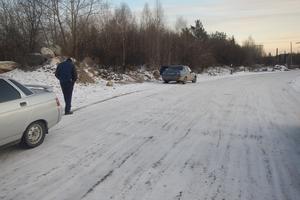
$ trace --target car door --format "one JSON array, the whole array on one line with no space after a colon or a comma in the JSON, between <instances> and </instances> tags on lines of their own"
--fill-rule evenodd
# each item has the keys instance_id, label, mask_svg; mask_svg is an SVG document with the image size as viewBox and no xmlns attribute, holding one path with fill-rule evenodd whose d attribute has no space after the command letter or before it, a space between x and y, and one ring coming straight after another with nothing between
<instances>
[{"instance_id":1,"label":"car door","mask_svg":"<svg viewBox=\"0 0 300 200\"><path fill-rule=\"evenodd\" d=\"M181 75L183 80L185 77L188 79L188 74L187 70L185 66L182 66Z\"/></svg>"},{"instance_id":2,"label":"car door","mask_svg":"<svg viewBox=\"0 0 300 200\"><path fill-rule=\"evenodd\" d=\"M193 79L192 75L191 70L190 68L186 66L187 76L188 81L192 81Z\"/></svg>"},{"instance_id":3,"label":"car door","mask_svg":"<svg viewBox=\"0 0 300 200\"><path fill-rule=\"evenodd\" d=\"M22 99L22 95L14 86L4 79L0 79L0 136L0 145L6 144L15 140L21 139L23 133L26 127L28 120L28 114L25 108L27 106L27 102Z\"/></svg>"}]
</instances>

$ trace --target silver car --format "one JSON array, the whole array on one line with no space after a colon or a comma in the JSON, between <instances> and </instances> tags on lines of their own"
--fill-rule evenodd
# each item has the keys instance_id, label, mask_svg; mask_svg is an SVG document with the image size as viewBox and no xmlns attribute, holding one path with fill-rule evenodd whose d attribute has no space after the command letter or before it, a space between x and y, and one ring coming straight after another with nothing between
<instances>
[{"instance_id":1,"label":"silver car","mask_svg":"<svg viewBox=\"0 0 300 200\"><path fill-rule=\"evenodd\" d=\"M193 81L191 82L196 83L197 79L197 75L191 71L191 70L188 66L180 65L171 65L167 67L166 66L162 66L167 68L162 72L162 78L165 83L172 81L180 82L184 84L188 81Z\"/></svg>"},{"instance_id":2,"label":"silver car","mask_svg":"<svg viewBox=\"0 0 300 200\"><path fill-rule=\"evenodd\" d=\"M62 115L62 110L58 99L49 87L39 86L33 85L25 86L12 79L6 77L0 76L0 146L12 144L17 142L21 142L22 146L29 148L33 148L43 143L46 133L48 133L48 129L60 122Z\"/></svg>"}]
</instances>

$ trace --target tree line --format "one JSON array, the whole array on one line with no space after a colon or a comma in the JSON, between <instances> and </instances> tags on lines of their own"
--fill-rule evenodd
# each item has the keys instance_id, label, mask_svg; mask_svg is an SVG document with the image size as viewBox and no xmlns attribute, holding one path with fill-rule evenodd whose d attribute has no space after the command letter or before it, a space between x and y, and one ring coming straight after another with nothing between
<instances>
[{"instance_id":1,"label":"tree line","mask_svg":"<svg viewBox=\"0 0 300 200\"><path fill-rule=\"evenodd\" d=\"M169 64L185 64L191 66L194 70L201 71L211 65L248 66L265 61L263 47L258 45L250 36L242 45L238 44L233 36L229 36L223 32L208 33L200 20L196 20L194 25L188 26L186 21L182 17L178 18L175 27L171 28L167 26L164 11L158 0L153 8L146 4L139 18L133 13L127 4L123 3L113 9L108 3L101 0L0 0L0 60L14 60L21 63L26 62L27 55L38 51L44 46L49 47L57 45L61 47L63 55L71 56L81 60L87 56L92 58L99 64L106 66L114 66L120 70L125 70L130 66L146 65L152 67Z\"/></svg>"}]
</instances>

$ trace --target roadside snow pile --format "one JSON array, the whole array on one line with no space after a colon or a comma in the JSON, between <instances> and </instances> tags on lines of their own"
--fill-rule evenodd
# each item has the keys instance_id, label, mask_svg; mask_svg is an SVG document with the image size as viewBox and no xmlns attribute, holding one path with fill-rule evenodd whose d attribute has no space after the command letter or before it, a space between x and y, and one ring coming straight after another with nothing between
<instances>
[{"instance_id":1,"label":"roadside snow pile","mask_svg":"<svg viewBox=\"0 0 300 200\"><path fill-rule=\"evenodd\" d=\"M230 74L232 70L232 68L228 67L211 67L207 69L206 72L209 76L221 76Z\"/></svg>"},{"instance_id":2,"label":"roadside snow pile","mask_svg":"<svg viewBox=\"0 0 300 200\"><path fill-rule=\"evenodd\" d=\"M300 92L300 76L298 76L295 80L291 82L291 86L298 92Z\"/></svg>"},{"instance_id":3,"label":"roadside snow pile","mask_svg":"<svg viewBox=\"0 0 300 200\"><path fill-rule=\"evenodd\" d=\"M233 68L228 66L219 66L209 67L204 73L210 76L225 76L238 73L251 72L249 73L256 72L264 72L262 73L269 72L275 72L280 71L284 72L285 71L289 71L288 67L287 67L283 65L268 66L260 65L256 65L252 67L251 70L247 67L242 66Z\"/></svg>"},{"instance_id":4,"label":"roadside snow pile","mask_svg":"<svg viewBox=\"0 0 300 200\"><path fill-rule=\"evenodd\" d=\"M155 71L130 71L125 74L118 74L108 70L102 69L98 70L92 67L86 67L82 68L80 66L78 70L80 82L76 83L73 95L73 107L74 109L91 104L98 101L121 95L138 91L151 89L161 87L161 83L155 76ZM63 97L59 83L54 74L55 73L56 65L46 65L34 71L24 71L17 69L4 73L4 75L12 78L24 84L34 84L51 86L56 94L59 98L62 104L64 104ZM256 74L255 72L236 72L231 74L229 68L214 68L205 73L198 75L198 82L201 82L237 76L242 76ZM293 83L293 87L300 92L300 76L299 79ZM212 76L209 72L217 74ZM167 83L164 87L170 87ZM145 81L149 81L149 83L142 83ZM124 84L126 83L132 83L130 84Z\"/></svg>"},{"instance_id":5,"label":"roadside snow pile","mask_svg":"<svg viewBox=\"0 0 300 200\"><path fill-rule=\"evenodd\" d=\"M249 74L249 69L247 67L241 66L234 69L234 68L227 66L212 66L214 67L210 67L204 71L204 73L200 75L206 75L215 77L219 76L223 77L225 76L240 75L245 74ZM252 74L251 72L250 74Z\"/></svg>"},{"instance_id":6,"label":"roadside snow pile","mask_svg":"<svg viewBox=\"0 0 300 200\"><path fill-rule=\"evenodd\" d=\"M219 74L215 75L210 75L209 73L205 73L199 74L197 76L197 82L202 82L216 80L227 78L243 76L245 76L257 74L257 72L249 72L239 71L241 72L236 72L232 74L228 73ZM261 72L259 73L263 73L265 72Z\"/></svg>"},{"instance_id":7,"label":"roadside snow pile","mask_svg":"<svg viewBox=\"0 0 300 200\"><path fill-rule=\"evenodd\" d=\"M156 74L158 72L154 71L128 71L124 74L120 73L117 73L110 69L99 69L98 71L98 75L103 79L116 82L117 83L142 83L146 81L155 81L160 79L160 77L157 77Z\"/></svg>"},{"instance_id":8,"label":"roadside snow pile","mask_svg":"<svg viewBox=\"0 0 300 200\"><path fill-rule=\"evenodd\" d=\"M107 81L99 78L95 78L95 83L83 84L81 83L75 84L73 95L73 99L72 103L74 109L91 104L95 102L99 101L116 96L137 91L146 90L155 86L152 84L118 84L114 83L112 87L106 87ZM47 65L35 71L27 72L18 69L5 73L4 75L12 78L24 84L34 84L51 86L58 97L64 107L64 102L63 97L59 83L54 74L56 66L51 65Z\"/></svg>"},{"instance_id":9,"label":"roadside snow pile","mask_svg":"<svg viewBox=\"0 0 300 200\"><path fill-rule=\"evenodd\" d=\"M0 61L0 74L3 73L10 71L16 68L18 65L16 62L10 61Z\"/></svg>"},{"instance_id":10,"label":"roadside snow pile","mask_svg":"<svg viewBox=\"0 0 300 200\"><path fill-rule=\"evenodd\" d=\"M273 71L288 71L288 68L286 66L282 65L276 65L273 67Z\"/></svg>"}]
</instances>

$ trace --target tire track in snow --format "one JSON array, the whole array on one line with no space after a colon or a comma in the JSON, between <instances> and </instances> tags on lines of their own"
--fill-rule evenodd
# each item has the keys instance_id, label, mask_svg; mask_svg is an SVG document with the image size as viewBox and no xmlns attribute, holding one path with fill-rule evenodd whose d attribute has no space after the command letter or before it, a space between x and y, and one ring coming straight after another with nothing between
<instances>
[{"instance_id":1,"label":"tire track in snow","mask_svg":"<svg viewBox=\"0 0 300 200\"><path fill-rule=\"evenodd\" d=\"M139 93L144 91L146 90L139 90L131 92L130 92L118 95L105 99L91 103L87 105L86 105L76 108L73 110L74 112L77 111L93 106L104 102L118 98L125 96L131 95L132 94Z\"/></svg>"},{"instance_id":2,"label":"tire track in snow","mask_svg":"<svg viewBox=\"0 0 300 200\"><path fill-rule=\"evenodd\" d=\"M146 144L149 142L151 142L153 140L153 136L151 136L149 137L132 152L123 159L116 167L112 169L103 176L93 185L88 190L81 198L81 199L85 199L89 194L93 192L95 188L105 181L111 176L112 176L115 171L116 170L120 168L134 155Z\"/></svg>"},{"instance_id":3,"label":"tire track in snow","mask_svg":"<svg viewBox=\"0 0 300 200\"><path fill-rule=\"evenodd\" d=\"M155 168L156 168L161 165L161 163L168 155L171 151L175 149L177 145L178 145L182 142L183 142L186 137L190 134L191 130L191 128L189 128L184 135L174 142L171 148L165 153L163 155L159 160L154 163L153 163L152 167Z\"/></svg>"},{"instance_id":4,"label":"tire track in snow","mask_svg":"<svg viewBox=\"0 0 300 200\"><path fill-rule=\"evenodd\" d=\"M71 134L50 135L48 142L36 150L32 150L20 153L9 153L1 156L0 199L31 200L40 199L50 200L57 199L78 199L94 186L90 193L84 198L89 199L143 200L213 200L232 199L255 200L298 200L300 194L299 129L299 111L297 102L281 90L280 82L287 77L283 75L267 75L260 77L241 78L237 81L226 80L200 84L193 90L187 85L183 87L174 87L170 90L161 93L161 98L145 100L137 97L143 97L147 95L133 95L118 101L110 101L104 108L100 105L84 110L79 113L93 120L82 123L84 117L65 119L64 125L67 130L77 130ZM94 140L87 140L83 146L79 136L76 140L76 135L91 138L97 138L96 142L103 141L106 146L94 146ZM140 144L144 142L149 135L154 135L155 141L141 147L136 153L132 154ZM92 133L82 134L78 131L84 131L82 124L100 130ZM192 131L182 141L175 145L178 140L185 135L189 127ZM48 174L55 165L59 167L58 172ZM126 133L123 138L112 134L116 132ZM163 158L158 166L152 169L152 164ZM268 181L268 165L272 175ZM43 173L47 173L35 181L31 181ZM107 113L106 117L100 117L99 112ZM76 167L68 170L69 162ZM230 96L238 97L230 103ZM168 120L169 124L162 128L163 124ZM56 148L61 146L66 144L66 148ZM106 135L99 134L103 129ZM174 144L176 149L169 150ZM199 120L193 122L194 117ZM107 125L100 124L107 121ZM289 101L295 101L289 105ZM48 162L50 166L44 166ZM91 166L79 166L87 164ZM117 168L123 162L122 166Z\"/></svg>"},{"instance_id":5,"label":"tire track in snow","mask_svg":"<svg viewBox=\"0 0 300 200\"><path fill-rule=\"evenodd\" d=\"M155 109L151 109L147 113L148 116L153 116L153 115L159 117L158 119L160 119L162 114L169 116L168 119L168 127L169 125L168 131L162 128L162 130L169 134L164 136L166 137L174 137L174 133L172 134L171 134L174 130L178 135L181 131L179 133L178 127L172 124L177 122L181 119L186 119L182 121L185 127L192 127L201 117L205 116L207 112L203 112L204 110L208 111L208 107L201 107L203 108L199 114L198 117L193 117L191 121L186 120L191 116L190 112L186 112L186 108L185 110L184 107L179 110L177 109L175 113L172 108L171 110L167 109L167 112L163 112L161 109L155 110L158 108L154 107ZM138 170L137 174L134 174L135 178L131 178L126 180L126 187L123 188L120 192L119 198L124 199L125 199L126 193L127 195L136 184L134 183L139 181L144 172L143 170ZM184 132L185 134L172 144L175 147L189 135L191 131L191 128L189 128ZM136 121L141 125L146 126L148 122L149 123L153 125L154 124L160 123L163 121L155 119L157 120L151 120L146 123L139 123L141 120ZM149 100L146 96L146 101L156 102L157 100L155 99L160 99L163 97L155 95L153 95L158 97L158 98ZM177 106L178 103L186 105L187 104L182 101L178 101L175 103L171 105L178 107ZM109 199L114 199L116 195L112 195ZM165 169L160 173L160 177L163 174L166 169ZM151 183L152 182L148 181L144 181L147 183L148 182L150 187ZM160 110L159 115L157 116L158 110ZM171 128L173 131L170 131ZM171 115L169 111L171 111ZM184 96L186 95L181 95ZM147 116L146 119L148 118ZM173 128L172 125L174 126Z\"/></svg>"}]
</instances>

